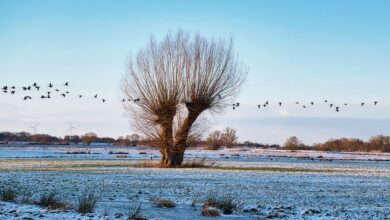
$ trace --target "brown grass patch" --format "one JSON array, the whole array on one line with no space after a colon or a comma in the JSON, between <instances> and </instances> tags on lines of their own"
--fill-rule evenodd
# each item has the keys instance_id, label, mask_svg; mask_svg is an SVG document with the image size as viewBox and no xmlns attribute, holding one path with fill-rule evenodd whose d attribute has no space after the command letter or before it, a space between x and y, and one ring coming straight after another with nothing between
<instances>
[{"instance_id":1,"label":"brown grass patch","mask_svg":"<svg viewBox=\"0 0 390 220\"><path fill-rule=\"evenodd\" d=\"M203 216L212 217L216 217L220 216L220 214L218 210L213 208L205 207L204 207L201 212L202 217Z\"/></svg>"},{"instance_id":2,"label":"brown grass patch","mask_svg":"<svg viewBox=\"0 0 390 220\"><path fill-rule=\"evenodd\" d=\"M160 198L153 198L152 201L154 205L158 208L172 208L176 207L176 203L175 202L168 199Z\"/></svg>"}]
</instances>

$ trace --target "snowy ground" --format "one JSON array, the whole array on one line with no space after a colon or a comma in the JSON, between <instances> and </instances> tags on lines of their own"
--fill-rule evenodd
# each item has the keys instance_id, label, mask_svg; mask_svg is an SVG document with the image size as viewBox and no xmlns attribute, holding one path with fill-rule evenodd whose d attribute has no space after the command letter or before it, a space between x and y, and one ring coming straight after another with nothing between
<instances>
[{"instance_id":1,"label":"snowy ground","mask_svg":"<svg viewBox=\"0 0 390 220\"><path fill-rule=\"evenodd\" d=\"M269 218L282 219L390 219L390 154L364 153L342 153L299 151L295 152L257 149L225 149L217 151L189 150L186 154L186 159L205 158L215 161L224 169L173 169L135 168L128 165L137 160L158 160L158 151L142 147L117 149L113 152L126 152L127 158L116 158L117 154L109 154L110 149L106 147L94 147L91 154L66 154L68 148L50 147L20 147L0 147L0 188L12 186L21 194L28 192L32 194L34 200L46 192L54 192L65 201L71 204L75 204L79 195L85 192L93 191L100 197L95 213L83 216L71 210L65 211L49 211L33 205L28 205L0 202L0 219L67 219L113 219L120 213L124 215L118 219L126 219L132 207L141 204L143 216L149 219L209 219L200 215L203 201L210 196L231 196L239 207L232 215L223 215L217 219L265 219ZM151 198L166 198L176 202L177 207L171 209L157 208L150 202ZM73 146L70 151L84 151L78 146ZM233 170L229 167L241 167L241 170Z\"/></svg>"}]
</instances>

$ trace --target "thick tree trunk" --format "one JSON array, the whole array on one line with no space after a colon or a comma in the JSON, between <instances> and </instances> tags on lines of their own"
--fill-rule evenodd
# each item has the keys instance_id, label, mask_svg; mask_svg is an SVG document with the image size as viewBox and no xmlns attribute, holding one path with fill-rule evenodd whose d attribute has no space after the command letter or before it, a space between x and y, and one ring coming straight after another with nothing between
<instances>
[{"instance_id":1,"label":"thick tree trunk","mask_svg":"<svg viewBox=\"0 0 390 220\"><path fill-rule=\"evenodd\" d=\"M170 167L176 167L181 165L183 161L184 157L184 151L180 152L170 152L169 159L169 163Z\"/></svg>"},{"instance_id":2,"label":"thick tree trunk","mask_svg":"<svg viewBox=\"0 0 390 220\"><path fill-rule=\"evenodd\" d=\"M170 160L169 160L171 152L173 136L173 132L172 125L166 124L165 125L161 127L161 132L160 136L161 140L160 144L162 144L158 147L160 147L161 156L160 167L167 167L171 166L170 164Z\"/></svg>"},{"instance_id":3,"label":"thick tree trunk","mask_svg":"<svg viewBox=\"0 0 390 220\"><path fill-rule=\"evenodd\" d=\"M199 115L200 113L193 111L189 111L188 115L185 120L184 120L175 137L175 141L177 141L173 144L173 148L169 159L172 166L179 166L182 164L184 157L184 153L187 147L187 141L192 124L193 124Z\"/></svg>"},{"instance_id":4,"label":"thick tree trunk","mask_svg":"<svg viewBox=\"0 0 390 220\"><path fill-rule=\"evenodd\" d=\"M187 140L192 125L198 117L202 111L193 111L189 110L189 112L187 116L178 130L175 137L175 143L173 143L173 131L172 124L166 124L161 126L161 132L160 136L161 140L161 144L160 148L161 156L160 167L177 167L181 165L183 161L185 149L187 148Z\"/></svg>"}]
</instances>

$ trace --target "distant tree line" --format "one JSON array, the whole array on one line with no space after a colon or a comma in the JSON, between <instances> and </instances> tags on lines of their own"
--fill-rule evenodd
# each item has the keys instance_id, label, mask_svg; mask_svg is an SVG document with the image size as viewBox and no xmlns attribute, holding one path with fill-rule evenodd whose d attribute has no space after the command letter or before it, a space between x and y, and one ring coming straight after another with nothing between
<instances>
[{"instance_id":1,"label":"distant tree line","mask_svg":"<svg viewBox=\"0 0 390 220\"><path fill-rule=\"evenodd\" d=\"M246 141L239 143L237 134L235 129L228 127L222 131L218 130L211 131L205 140L199 138L189 138L188 143L189 147L205 147L210 150L217 150L223 147L231 148L236 147L270 148L275 149L298 150L336 151L347 152L352 152L356 151L365 152L390 152L390 136L379 135L371 137L368 141L355 138L347 138L331 139L323 143L314 144L310 146L305 144L295 136L289 137L283 145L273 144L272 145ZM140 145L156 147L158 146L154 146L155 141L150 139L143 139L139 134L133 134L119 137L116 139L109 137L98 137L93 131L80 136L76 135L67 135L63 138L47 135L49 134L31 134L27 132L0 132L0 143L17 142L27 142L31 144L60 144L64 145L75 144L80 144L89 145L92 143L96 143L111 144L115 146L135 146Z\"/></svg>"},{"instance_id":2,"label":"distant tree line","mask_svg":"<svg viewBox=\"0 0 390 220\"><path fill-rule=\"evenodd\" d=\"M129 135L125 137L120 137L116 139L109 137L98 137L94 132L89 132L81 136L77 135L67 135L62 138L60 137L53 136L46 134L32 134L28 132L0 132L0 142L4 143L13 142L27 142L31 144L60 144L64 145L73 144L80 144L89 145L92 143L100 143L111 144L117 146L135 146L141 142L140 136L136 134Z\"/></svg>"},{"instance_id":3,"label":"distant tree line","mask_svg":"<svg viewBox=\"0 0 390 220\"><path fill-rule=\"evenodd\" d=\"M364 141L356 138L347 138L331 139L323 143L314 144L313 146L308 146L303 144L298 138L294 136L287 139L282 149L297 150L308 150L329 151L352 152L358 151L363 152L390 152L390 136L378 135L371 137L368 141Z\"/></svg>"}]
</instances>

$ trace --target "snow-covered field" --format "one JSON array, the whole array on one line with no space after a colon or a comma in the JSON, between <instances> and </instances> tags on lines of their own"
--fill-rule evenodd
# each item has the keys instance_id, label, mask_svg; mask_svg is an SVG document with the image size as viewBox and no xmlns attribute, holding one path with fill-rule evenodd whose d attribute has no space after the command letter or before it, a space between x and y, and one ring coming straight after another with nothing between
<instances>
[{"instance_id":1,"label":"snow-covered field","mask_svg":"<svg viewBox=\"0 0 390 220\"><path fill-rule=\"evenodd\" d=\"M232 215L222 215L219 219L265 219L269 218L282 219L390 219L390 154L368 153L343 153L304 151L290 151L255 149L225 149L217 151L210 151L198 149L191 149L186 152L186 160L205 158L219 163L219 168L196 168L174 169L137 168L130 165L140 160L158 160L159 154L157 150L145 147L133 147L117 149L101 146L91 148L91 154L67 154L68 147L46 147L40 146L30 147L20 146L18 147L0 147L0 188L13 187L20 194L30 192L34 200L46 192L54 192L63 200L71 204L75 204L79 195L92 190L99 198L94 214L81 215L72 210L63 211L42 209L34 205L28 205L0 202L0 219L81 219L125 219L134 207L141 204L143 217L150 219L209 219L200 215L203 202L207 197L232 197L238 206ZM168 198L178 205L171 209L155 207L150 200L154 198ZM72 146L70 151L86 151L81 146ZM113 154L119 152L128 154Z\"/></svg>"}]
</instances>

